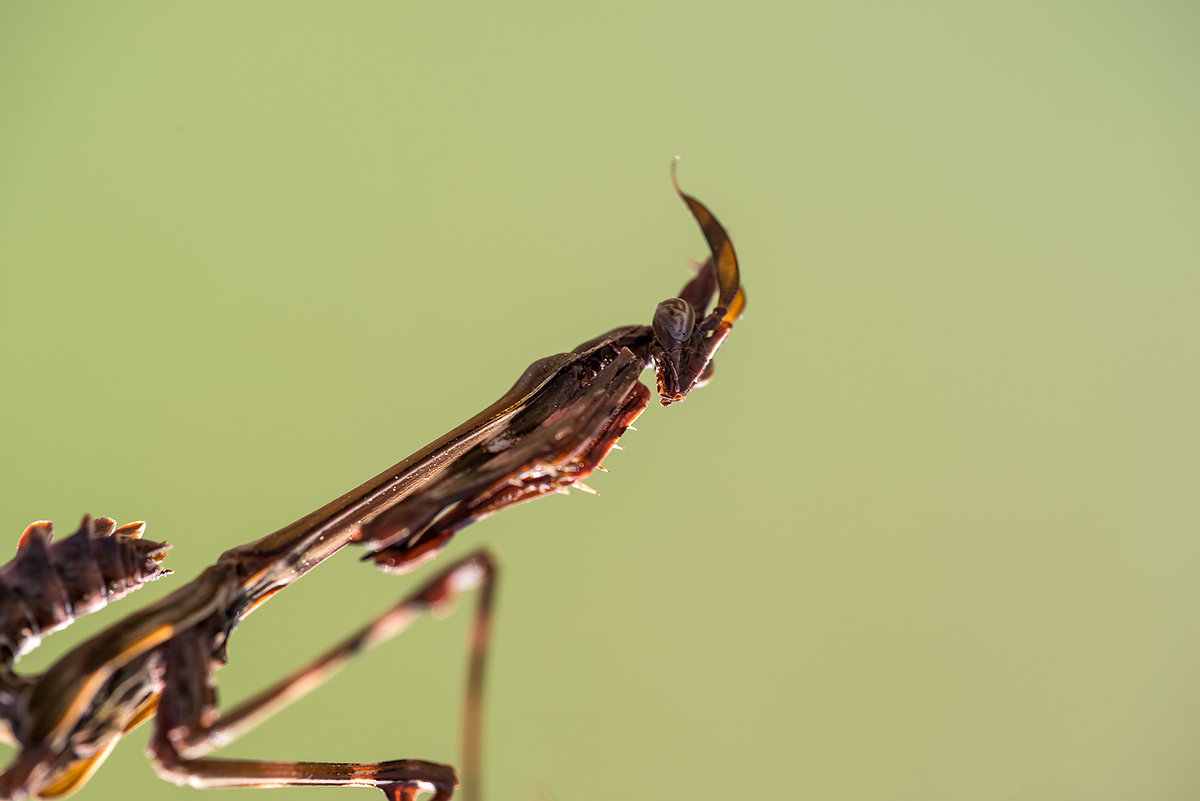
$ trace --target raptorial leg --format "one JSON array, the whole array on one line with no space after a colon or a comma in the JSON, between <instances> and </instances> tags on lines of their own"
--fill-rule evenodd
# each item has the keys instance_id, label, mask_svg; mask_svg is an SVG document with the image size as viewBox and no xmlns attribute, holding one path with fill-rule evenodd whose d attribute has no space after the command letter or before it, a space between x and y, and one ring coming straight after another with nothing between
<instances>
[{"instance_id":1,"label":"raptorial leg","mask_svg":"<svg viewBox=\"0 0 1200 801\"><path fill-rule=\"evenodd\" d=\"M452 565L411 596L392 607L338 645L269 688L218 718L212 680L213 658L209 639L199 632L185 632L168 643L164 687L158 708L156 728L149 748L159 773L173 782L199 787L266 787L314 785L379 787L391 800L406 801L421 792L432 792L436 800L448 799L458 784L452 767L418 760L401 760L377 763L327 763L226 760L199 757L236 739L279 709L306 694L338 671L352 656L403 631L420 614L446 608L460 592L478 587L479 593L471 638L463 738L463 775L467 800L476 797L479 780L481 695L496 570L491 557L481 550Z\"/></svg>"}]
</instances>

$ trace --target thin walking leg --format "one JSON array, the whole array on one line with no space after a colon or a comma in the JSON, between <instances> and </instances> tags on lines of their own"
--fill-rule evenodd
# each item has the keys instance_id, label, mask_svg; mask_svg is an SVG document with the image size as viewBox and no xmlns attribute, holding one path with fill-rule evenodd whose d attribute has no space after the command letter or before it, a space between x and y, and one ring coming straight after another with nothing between
<instances>
[{"instance_id":1,"label":"thin walking leg","mask_svg":"<svg viewBox=\"0 0 1200 801\"><path fill-rule=\"evenodd\" d=\"M210 637L203 631L185 632L167 644L164 687L159 703L156 729L149 747L159 773L177 783L200 787L261 787L307 785L370 786L381 788L390 799L410 799L420 792L434 792L436 800L448 799L458 783L452 767L416 760L400 760L377 763L268 762L198 758L229 743L283 707L306 694L338 671L352 656L403 631L419 614L444 610L463 590L480 589L471 638L464 726L463 764L468 800L476 797L479 775L479 735L482 682L496 571L491 557L481 550L450 566L415 593L393 607L329 651L219 718L211 675L215 666Z\"/></svg>"}]
</instances>

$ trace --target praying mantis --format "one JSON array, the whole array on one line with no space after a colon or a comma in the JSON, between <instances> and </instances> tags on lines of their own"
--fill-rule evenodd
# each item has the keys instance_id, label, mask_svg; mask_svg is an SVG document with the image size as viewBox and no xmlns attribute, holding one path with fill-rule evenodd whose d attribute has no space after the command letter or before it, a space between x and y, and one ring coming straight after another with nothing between
<instances>
[{"instance_id":1,"label":"praying mantis","mask_svg":"<svg viewBox=\"0 0 1200 801\"><path fill-rule=\"evenodd\" d=\"M0 775L0 799L60 798L82 787L126 733L153 718L148 754L163 779L198 787L366 786L381 789L391 801L410 801L423 793L447 801L459 785L458 773L448 765L412 759L367 763L230 760L207 756L330 677L355 654L399 633L421 614L443 609L468 590L477 591L469 654L462 760L463 797L474 799L479 787L481 696L496 577L494 558L481 549L445 567L415 591L327 652L231 710L218 713L213 673L225 663L229 635L256 607L350 544L364 548L364 558L388 573L406 573L434 557L466 526L509 506L573 487L587 489L584 482L648 405L652 393L638 378L644 369L654 368L661 404L677 403L712 377L714 356L746 306L737 258L725 230L705 205L680 189L672 164L672 185L701 228L711 254L677 296L659 303L650 325L626 325L531 365L506 394L472 418L356 488L266 537L228 550L194 580L76 646L38 676L17 673L14 663L49 634L171 572L160 565L169 546L143 538L145 524L85 517L76 534L56 542L50 522L31 523L19 540L17 557L0 569L0 738L16 746L16 755Z\"/></svg>"}]
</instances>

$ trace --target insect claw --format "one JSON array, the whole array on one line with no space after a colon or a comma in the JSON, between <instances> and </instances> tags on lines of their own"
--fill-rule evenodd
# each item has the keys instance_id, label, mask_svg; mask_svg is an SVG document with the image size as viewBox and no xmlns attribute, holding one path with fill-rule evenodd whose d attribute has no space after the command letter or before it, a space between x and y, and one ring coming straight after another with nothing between
<instances>
[{"instance_id":1,"label":"insect claw","mask_svg":"<svg viewBox=\"0 0 1200 801\"><path fill-rule=\"evenodd\" d=\"M609 469L602 465L597 465L596 468L598 470L605 473L610 473L611 471Z\"/></svg>"},{"instance_id":2,"label":"insect claw","mask_svg":"<svg viewBox=\"0 0 1200 801\"><path fill-rule=\"evenodd\" d=\"M135 539L141 539L144 533L146 526L145 521L137 521L125 524L117 528L114 533L118 538Z\"/></svg>"},{"instance_id":3,"label":"insect claw","mask_svg":"<svg viewBox=\"0 0 1200 801\"><path fill-rule=\"evenodd\" d=\"M133 543L136 551L143 558L153 559L156 562L161 562L167 555L172 546L167 543L159 543L147 540L138 540Z\"/></svg>"},{"instance_id":4,"label":"insect claw","mask_svg":"<svg viewBox=\"0 0 1200 801\"><path fill-rule=\"evenodd\" d=\"M620 444L618 443L612 446L614 450L618 450L622 451L626 450L626 448Z\"/></svg>"},{"instance_id":5,"label":"insect claw","mask_svg":"<svg viewBox=\"0 0 1200 801\"><path fill-rule=\"evenodd\" d=\"M29 544L34 537L41 537L48 545L53 539L53 524L49 521L38 521L28 525L19 539L17 547L18 552Z\"/></svg>"},{"instance_id":6,"label":"insect claw","mask_svg":"<svg viewBox=\"0 0 1200 801\"><path fill-rule=\"evenodd\" d=\"M626 427L627 432L628 431L635 431L639 430L635 427L631 425L630 425Z\"/></svg>"},{"instance_id":7,"label":"insect claw","mask_svg":"<svg viewBox=\"0 0 1200 801\"><path fill-rule=\"evenodd\" d=\"M587 485L581 481L577 481L572 485L576 488L587 493L595 495L601 494L596 490Z\"/></svg>"}]
</instances>

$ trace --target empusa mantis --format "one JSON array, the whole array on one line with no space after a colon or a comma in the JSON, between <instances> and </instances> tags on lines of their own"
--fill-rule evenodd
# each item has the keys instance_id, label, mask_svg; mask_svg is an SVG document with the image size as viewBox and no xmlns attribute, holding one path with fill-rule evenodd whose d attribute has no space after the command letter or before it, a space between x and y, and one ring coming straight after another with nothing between
<instances>
[{"instance_id":1,"label":"empusa mantis","mask_svg":"<svg viewBox=\"0 0 1200 801\"><path fill-rule=\"evenodd\" d=\"M367 558L386 571L404 573L439 553L456 531L504 507L582 484L648 404L651 392L637 379L644 368L654 367L662 405L681 400L712 376L712 358L745 307L737 260L725 230L703 204L674 187L700 225L712 254L676 297L659 303L651 324L619 327L570 351L535 361L505 395L470 420L353 490L267 537L227 551L190 583L76 646L39 676L20 675L13 668L16 659L39 644L41 637L169 572L159 566L167 546L142 539L142 522L117 527L110 518L87 519L75 535L54 543L49 522L32 523L21 538L17 557L0 571L0 735L17 746L17 754L0 776L0 798L59 797L80 788L123 736L151 717L156 719L148 753L163 778L197 787L368 786L380 788L392 801L407 801L426 791L437 801L449 799L459 782L451 766L411 759L374 763L269 762L206 757L330 676L355 653L400 631L419 613L446 605L466 589L479 589L470 649L463 754L464 793L473 798L478 788L481 687L496 570L487 552L478 551L444 569L421 588L326 653L227 713L217 714L213 672L224 663L227 636L254 608L351 542L365 547Z\"/></svg>"}]
</instances>

